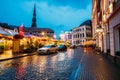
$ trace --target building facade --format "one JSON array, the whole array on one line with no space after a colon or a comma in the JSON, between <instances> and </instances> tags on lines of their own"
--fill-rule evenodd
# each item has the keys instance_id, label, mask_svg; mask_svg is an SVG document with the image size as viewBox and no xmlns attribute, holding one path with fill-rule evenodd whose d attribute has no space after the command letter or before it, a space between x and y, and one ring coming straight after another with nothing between
<instances>
[{"instance_id":1,"label":"building facade","mask_svg":"<svg viewBox=\"0 0 120 80\"><path fill-rule=\"evenodd\" d=\"M48 28L35 28L31 27L33 28L26 28L28 27L24 28L25 35L32 35L40 37L45 37L54 38L54 31Z\"/></svg>"},{"instance_id":2,"label":"building facade","mask_svg":"<svg viewBox=\"0 0 120 80\"><path fill-rule=\"evenodd\" d=\"M109 52L111 56L115 56L115 53L119 51L120 51L120 0L93 0L92 16L92 21L93 25L92 25L94 29L93 28L94 32L93 30L94 34L93 32L94 35L96 30L97 33L97 30L98 30L98 31L97 35L98 33L99 35L98 37L100 38L96 38L96 41L101 41L102 44L97 46L101 47L101 51L102 51L106 52L104 53ZM101 28L99 29L96 29L94 28L98 28L96 27ZM101 32L99 31L101 29L102 30ZM101 35L102 37L102 38L100 37Z\"/></svg>"},{"instance_id":3,"label":"building facade","mask_svg":"<svg viewBox=\"0 0 120 80\"><path fill-rule=\"evenodd\" d=\"M108 41L107 38L108 36L109 39L109 43L105 44L106 47L104 48L105 50L104 51L105 53L107 49L110 49L110 54L113 56L115 56L115 53L118 51L120 51L120 0L111 0L107 1L103 0L105 7L104 5L103 12L104 10L103 17L104 17L103 21L103 25L105 28L105 32L106 36L105 39L106 43Z\"/></svg>"},{"instance_id":4,"label":"building facade","mask_svg":"<svg viewBox=\"0 0 120 80\"><path fill-rule=\"evenodd\" d=\"M72 40L72 44L79 45L84 45L84 42L89 41L92 37L92 27L91 20L86 20L88 21L83 22L80 26L73 29L72 30L72 36L73 34L72 38L73 36Z\"/></svg>"},{"instance_id":5,"label":"building facade","mask_svg":"<svg viewBox=\"0 0 120 80\"><path fill-rule=\"evenodd\" d=\"M72 31L67 31L61 34L60 35L60 40L65 41L63 42L67 42L71 44L72 44Z\"/></svg>"},{"instance_id":6,"label":"building facade","mask_svg":"<svg viewBox=\"0 0 120 80\"><path fill-rule=\"evenodd\" d=\"M71 44L72 42L72 32L70 31L68 31L64 33L65 35L65 41Z\"/></svg>"},{"instance_id":7,"label":"building facade","mask_svg":"<svg viewBox=\"0 0 120 80\"><path fill-rule=\"evenodd\" d=\"M102 52L104 47L103 43L104 45L103 40L104 40L103 33L102 19L102 4L101 0L92 0L92 28L93 32L92 30L93 38L94 39L96 40L96 46L100 48L100 49Z\"/></svg>"}]
</instances>

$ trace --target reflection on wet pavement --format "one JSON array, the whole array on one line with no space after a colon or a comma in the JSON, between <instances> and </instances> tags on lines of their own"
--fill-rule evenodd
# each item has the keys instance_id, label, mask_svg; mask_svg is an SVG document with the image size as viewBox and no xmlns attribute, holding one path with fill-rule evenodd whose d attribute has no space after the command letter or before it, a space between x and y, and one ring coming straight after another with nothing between
<instances>
[{"instance_id":1,"label":"reflection on wet pavement","mask_svg":"<svg viewBox=\"0 0 120 80\"><path fill-rule=\"evenodd\" d=\"M108 62L108 60L101 55L99 53L99 55L95 53L92 54L92 50L91 48L85 49L78 48L76 49L69 49L65 52L59 52L55 54L45 55L37 55L20 58L6 61L0 62L0 80L120 80L119 74L120 76L120 70L118 66L114 65L113 64L113 63ZM84 52L85 51L87 52Z\"/></svg>"},{"instance_id":2,"label":"reflection on wet pavement","mask_svg":"<svg viewBox=\"0 0 120 80\"><path fill-rule=\"evenodd\" d=\"M13 55L12 50L5 50L3 54L2 52L0 55L0 60L11 58L17 56L15 55L19 56L17 55L22 56L26 55L28 54L23 54L17 53L19 54L14 54Z\"/></svg>"},{"instance_id":3,"label":"reflection on wet pavement","mask_svg":"<svg viewBox=\"0 0 120 80\"><path fill-rule=\"evenodd\" d=\"M72 73L77 70L78 66L79 65L82 54L82 50L80 49L75 50L71 49L67 49L69 50L65 52L60 52L56 54L46 55L37 55L25 57L18 59L11 60L0 62L0 80L2 79L9 80L17 80L15 79L22 80L68 80L71 76L73 77L75 76L72 76Z\"/></svg>"},{"instance_id":4,"label":"reflection on wet pavement","mask_svg":"<svg viewBox=\"0 0 120 80\"><path fill-rule=\"evenodd\" d=\"M86 47L88 48L84 48L84 53L89 53L90 54L91 53L92 55L93 51L92 47Z\"/></svg>"},{"instance_id":5,"label":"reflection on wet pavement","mask_svg":"<svg viewBox=\"0 0 120 80\"><path fill-rule=\"evenodd\" d=\"M14 56L12 54L12 50L6 50L6 52L5 50L3 54L0 54L0 59L8 58Z\"/></svg>"}]
</instances>

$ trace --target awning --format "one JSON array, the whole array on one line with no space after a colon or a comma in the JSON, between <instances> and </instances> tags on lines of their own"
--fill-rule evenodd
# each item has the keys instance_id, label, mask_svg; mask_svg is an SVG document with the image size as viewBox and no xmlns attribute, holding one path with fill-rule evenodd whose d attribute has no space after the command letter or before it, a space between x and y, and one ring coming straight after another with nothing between
<instances>
[{"instance_id":1,"label":"awning","mask_svg":"<svg viewBox=\"0 0 120 80\"><path fill-rule=\"evenodd\" d=\"M9 36L13 36L17 34L18 34L18 33L11 30L5 30L8 34Z\"/></svg>"},{"instance_id":2,"label":"awning","mask_svg":"<svg viewBox=\"0 0 120 80\"><path fill-rule=\"evenodd\" d=\"M0 34L7 35L9 34L5 31L0 29Z\"/></svg>"},{"instance_id":3,"label":"awning","mask_svg":"<svg viewBox=\"0 0 120 80\"><path fill-rule=\"evenodd\" d=\"M13 36L18 33L11 30L4 30L0 29L0 38L4 38L3 37L7 39L13 39Z\"/></svg>"}]
</instances>

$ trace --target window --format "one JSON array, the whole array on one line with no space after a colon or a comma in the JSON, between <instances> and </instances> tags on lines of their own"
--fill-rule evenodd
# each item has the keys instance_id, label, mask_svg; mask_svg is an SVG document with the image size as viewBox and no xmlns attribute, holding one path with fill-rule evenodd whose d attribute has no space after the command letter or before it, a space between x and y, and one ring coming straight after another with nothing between
<instances>
[{"instance_id":1,"label":"window","mask_svg":"<svg viewBox=\"0 0 120 80\"><path fill-rule=\"evenodd\" d=\"M84 34L83 32L83 36L84 38Z\"/></svg>"},{"instance_id":2,"label":"window","mask_svg":"<svg viewBox=\"0 0 120 80\"><path fill-rule=\"evenodd\" d=\"M74 43L75 45L75 40Z\"/></svg>"},{"instance_id":3,"label":"window","mask_svg":"<svg viewBox=\"0 0 120 80\"><path fill-rule=\"evenodd\" d=\"M120 27L119 29L119 51L120 49Z\"/></svg>"},{"instance_id":4,"label":"window","mask_svg":"<svg viewBox=\"0 0 120 80\"><path fill-rule=\"evenodd\" d=\"M82 37L82 34L80 34L80 37Z\"/></svg>"},{"instance_id":5,"label":"window","mask_svg":"<svg viewBox=\"0 0 120 80\"><path fill-rule=\"evenodd\" d=\"M81 32L81 29L80 30Z\"/></svg>"},{"instance_id":6,"label":"window","mask_svg":"<svg viewBox=\"0 0 120 80\"><path fill-rule=\"evenodd\" d=\"M78 33L78 37L79 39L79 35Z\"/></svg>"},{"instance_id":7,"label":"window","mask_svg":"<svg viewBox=\"0 0 120 80\"><path fill-rule=\"evenodd\" d=\"M84 28L82 28L83 30L84 32Z\"/></svg>"}]
</instances>

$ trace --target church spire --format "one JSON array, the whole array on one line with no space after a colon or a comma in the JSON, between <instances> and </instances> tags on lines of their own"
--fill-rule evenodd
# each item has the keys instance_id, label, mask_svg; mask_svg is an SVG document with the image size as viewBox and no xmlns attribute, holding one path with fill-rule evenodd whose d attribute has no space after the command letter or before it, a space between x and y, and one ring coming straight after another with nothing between
<instances>
[{"instance_id":1,"label":"church spire","mask_svg":"<svg viewBox=\"0 0 120 80\"><path fill-rule=\"evenodd\" d=\"M34 4L33 16L32 21L31 27L37 27L36 20L36 4Z\"/></svg>"}]
</instances>

